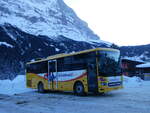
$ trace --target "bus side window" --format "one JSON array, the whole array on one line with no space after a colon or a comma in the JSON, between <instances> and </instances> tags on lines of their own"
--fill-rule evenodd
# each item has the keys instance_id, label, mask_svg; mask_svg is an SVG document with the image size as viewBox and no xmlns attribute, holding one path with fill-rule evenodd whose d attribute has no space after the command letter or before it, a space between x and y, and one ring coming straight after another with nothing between
<instances>
[{"instance_id":1,"label":"bus side window","mask_svg":"<svg viewBox=\"0 0 150 113\"><path fill-rule=\"evenodd\" d=\"M55 72L56 71L55 66L55 62L49 62L49 71L51 72Z\"/></svg>"},{"instance_id":2,"label":"bus side window","mask_svg":"<svg viewBox=\"0 0 150 113\"><path fill-rule=\"evenodd\" d=\"M39 63L27 64L27 72L30 73L31 72L32 73L36 73L36 74L40 73L44 73L47 72L47 62L41 62Z\"/></svg>"}]
</instances>

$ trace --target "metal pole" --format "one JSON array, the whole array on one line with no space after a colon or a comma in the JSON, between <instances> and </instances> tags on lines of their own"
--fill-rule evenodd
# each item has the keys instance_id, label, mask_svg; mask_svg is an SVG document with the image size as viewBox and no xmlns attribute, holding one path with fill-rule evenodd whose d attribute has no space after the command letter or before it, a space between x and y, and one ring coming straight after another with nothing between
<instances>
[{"instance_id":1,"label":"metal pole","mask_svg":"<svg viewBox=\"0 0 150 113\"><path fill-rule=\"evenodd\" d=\"M57 70L58 72L57 67L57 61L56 59L55 64L56 76L56 89L58 89L58 75Z\"/></svg>"},{"instance_id":2,"label":"metal pole","mask_svg":"<svg viewBox=\"0 0 150 113\"><path fill-rule=\"evenodd\" d=\"M50 73L49 68L49 60L48 63L48 77L47 75L48 79L48 87L50 90L50 83L49 78L50 74L49 76Z\"/></svg>"}]
</instances>

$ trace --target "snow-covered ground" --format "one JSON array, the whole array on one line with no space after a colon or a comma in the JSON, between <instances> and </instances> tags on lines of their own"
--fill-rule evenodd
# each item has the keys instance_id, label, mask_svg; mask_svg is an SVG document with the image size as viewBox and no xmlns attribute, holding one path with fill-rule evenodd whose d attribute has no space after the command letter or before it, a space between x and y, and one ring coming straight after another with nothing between
<instances>
[{"instance_id":1,"label":"snow-covered ground","mask_svg":"<svg viewBox=\"0 0 150 113\"><path fill-rule=\"evenodd\" d=\"M124 89L116 91L113 91L104 95L89 95L84 97L80 97L76 96L71 93L65 93L51 92L44 94L37 93L37 91L31 89L27 89L25 86L25 80L24 76L18 76L14 81L4 80L5 81L0 81L0 113L53 113L104 113L135 113L133 112L140 113L149 113L150 109L150 81L144 81L136 77L131 78L127 77L124 77Z\"/></svg>"}]
</instances>

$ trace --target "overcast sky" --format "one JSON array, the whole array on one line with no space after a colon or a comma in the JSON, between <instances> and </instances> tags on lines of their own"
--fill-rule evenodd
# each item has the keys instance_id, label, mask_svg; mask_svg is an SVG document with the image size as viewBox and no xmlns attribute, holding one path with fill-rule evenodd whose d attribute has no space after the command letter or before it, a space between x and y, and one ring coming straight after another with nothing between
<instances>
[{"instance_id":1,"label":"overcast sky","mask_svg":"<svg viewBox=\"0 0 150 113\"><path fill-rule=\"evenodd\" d=\"M86 21L91 29L103 40L107 41L112 42L121 46L122 45L135 45L150 44L150 0L63 0L72 8L73 8L76 13L82 20Z\"/></svg>"}]
</instances>

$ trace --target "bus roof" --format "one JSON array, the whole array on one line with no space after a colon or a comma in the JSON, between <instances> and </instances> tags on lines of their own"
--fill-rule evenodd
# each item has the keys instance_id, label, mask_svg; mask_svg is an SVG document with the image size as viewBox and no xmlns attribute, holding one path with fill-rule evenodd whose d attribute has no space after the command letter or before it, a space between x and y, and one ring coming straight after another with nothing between
<instances>
[{"instance_id":1,"label":"bus roof","mask_svg":"<svg viewBox=\"0 0 150 113\"><path fill-rule=\"evenodd\" d=\"M73 53L69 53L67 54L65 53L53 55L46 58L41 59L36 61L29 62L26 64L38 63L39 62L51 60L60 58L70 56L81 54L90 52L103 50L106 51L114 51L119 52L119 50L110 48L96 48L94 49L90 49L77 52Z\"/></svg>"}]
</instances>

